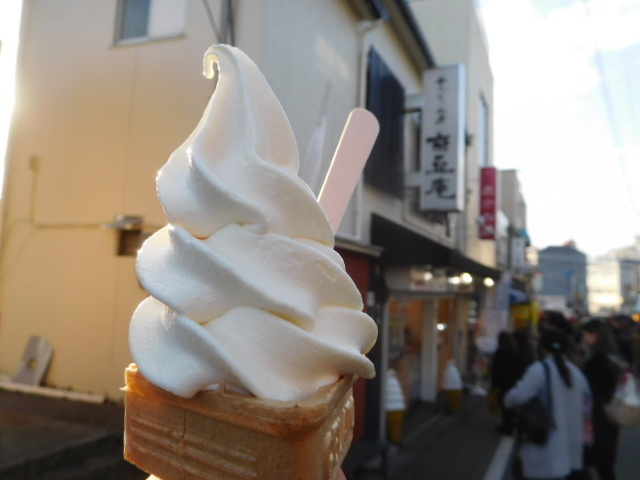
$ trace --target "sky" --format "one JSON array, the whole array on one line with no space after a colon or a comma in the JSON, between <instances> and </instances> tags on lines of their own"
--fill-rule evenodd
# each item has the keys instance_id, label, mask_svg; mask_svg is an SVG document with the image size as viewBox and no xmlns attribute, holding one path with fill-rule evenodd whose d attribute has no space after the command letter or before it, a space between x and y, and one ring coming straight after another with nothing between
<instances>
[{"instance_id":1,"label":"sky","mask_svg":"<svg viewBox=\"0 0 640 480\"><path fill-rule=\"evenodd\" d=\"M494 162L500 169L517 169L527 207L528 231L534 246L540 248L575 241L578 249L590 255L600 255L612 249L631 245L640 231L640 0L474 0L479 7L485 28L494 82ZM5 142L10 110L13 102L11 71L14 63L20 0L0 0L0 39L3 43L0 59L0 159L4 158Z\"/></svg>"},{"instance_id":2,"label":"sky","mask_svg":"<svg viewBox=\"0 0 640 480\"><path fill-rule=\"evenodd\" d=\"M0 164L5 156L6 144L12 108L14 100L13 96L15 59L20 12L21 0L0 0L0 42L2 42L0 53ZM0 168L0 192L4 174L4 168Z\"/></svg>"},{"instance_id":3,"label":"sky","mask_svg":"<svg viewBox=\"0 0 640 480\"><path fill-rule=\"evenodd\" d=\"M500 169L517 169L527 207L528 229L533 245L539 248L575 241L578 249L592 256L632 244L640 229L640 0L477 0L485 28L494 83L494 162Z\"/></svg>"}]
</instances>

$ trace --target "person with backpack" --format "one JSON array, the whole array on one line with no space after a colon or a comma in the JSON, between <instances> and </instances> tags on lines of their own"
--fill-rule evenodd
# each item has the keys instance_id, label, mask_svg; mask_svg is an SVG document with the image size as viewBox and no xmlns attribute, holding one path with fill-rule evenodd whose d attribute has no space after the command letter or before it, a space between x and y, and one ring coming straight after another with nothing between
<instances>
[{"instance_id":1,"label":"person with backpack","mask_svg":"<svg viewBox=\"0 0 640 480\"><path fill-rule=\"evenodd\" d=\"M611 401L616 390L619 378L624 369L616 359L617 352L613 333L603 319L593 318L585 323L582 327L582 333L583 343L588 347L589 351L583 370L592 391L593 399L593 423L594 443L586 448L586 464L593 466L597 470L600 480L616 480L615 468L620 427L610 420L603 407Z\"/></svg>"},{"instance_id":2,"label":"person with backpack","mask_svg":"<svg viewBox=\"0 0 640 480\"><path fill-rule=\"evenodd\" d=\"M545 443L541 445L525 438L519 441L519 456L522 467L522 477L528 480L562 480L583 470L583 454L586 437L585 426L590 414L591 393L586 379L578 367L569 361L566 355L570 340L565 333L556 329L546 329L541 333L539 341L543 355L542 359L530 365L519 382L504 397L505 407L518 407L525 404L534 397L538 396L546 406L552 417L552 425Z\"/></svg>"}]
</instances>

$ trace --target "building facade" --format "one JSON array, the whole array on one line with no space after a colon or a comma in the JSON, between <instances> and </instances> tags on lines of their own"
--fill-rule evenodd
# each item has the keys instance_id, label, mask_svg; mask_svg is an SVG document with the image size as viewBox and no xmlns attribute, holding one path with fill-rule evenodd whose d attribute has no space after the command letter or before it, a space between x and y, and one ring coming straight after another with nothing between
<instances>
[{"instance_id":1,"label":"building facade","mask_svg":"<svg viewBox=\"0 0 640 480\"><path fill-rule=\"evenodd\" d=\"M382 131L336 236L336 245L380 330L379 340L370 355L379 373L375 380L356 384L356 439L377 441L384 436L384 374L389 367L398 370L408 401L434 401L442 386L442 371L451 359L465 375L473 359L475 323L502 272L496 266L499 254L497 238L480 238L481 169L492 166L493 82L483 35L471 0L408 2L401 0L264 0L260 1L132 0L25 0L18 63L17 102L8 151L0 257L0 370L14 373L30 334L46 337L56 350L47 377L47 385L121 398L123 368L131 361L126 333L133 310L147 295L135 276L135 253L144 239L167 223L155 191L156 172L196 126L215 85L200 75L203 54L212 43L231 43L241 48L257 63L283 105L298 141L302 177L318 193L351 108L366 107L378 117Z\"/></svg>"},{"instance_id":2,"label":"building facade","mask_svg":"<svg viewBox=\"0 0 640 480\"><path fill-rule=\"evenodd\" d=\"M590 313L596 315L607 316L615 312L619 311L623 302L621 292L621 266L618 260L613 257L607 255L595 258L589 261L588 268L588 282Z\"/></svg>"},{"instance_id":3,"label":"building facade","mask_svg":"<svg viewBox=\"0 0 640 480\"><path fill-rule=\"evenodd\" d=\"M639 313L638 300L640 296L640 238L636 238L635 244L628 247L613 250L604 255L599 256L589 260L588 271L589 304L591 313L595 315L608 315L616 313L622 313L628 315Z\"/></svg>"}]
</instances>

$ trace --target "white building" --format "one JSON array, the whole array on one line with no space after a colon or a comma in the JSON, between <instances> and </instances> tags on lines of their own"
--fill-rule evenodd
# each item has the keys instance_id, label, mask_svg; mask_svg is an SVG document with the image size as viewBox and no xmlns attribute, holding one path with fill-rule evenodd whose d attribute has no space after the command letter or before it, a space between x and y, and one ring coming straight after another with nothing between
<instances>
[{"instance_id":1,"label":"white building","mask_svg":"<svg viewBox=\"0 0 640 480\"><path fill-rule=\"evenodd\" d=\"M630 315L636 312L638 301L640 297L640 237L636 237L636 244L627 247L613 250L604 255L590 259L588 267L588 283L590 312L595 315L606 315L614 313L622 313Z\"/></svg>"}]
</instances>

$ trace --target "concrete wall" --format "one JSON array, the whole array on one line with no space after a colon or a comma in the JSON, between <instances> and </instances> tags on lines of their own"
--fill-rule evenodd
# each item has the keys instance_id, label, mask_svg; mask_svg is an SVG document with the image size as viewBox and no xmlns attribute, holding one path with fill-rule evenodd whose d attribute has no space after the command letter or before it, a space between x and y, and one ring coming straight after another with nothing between
<instances>
[{"instance_id":1,"label":"concrete wall","mask_svg":"<svg viewBox=\"0 0 640 480\"><path fill-rule=\"evenodd\" d=\"M506 215L512 227L516 229L526 229L526 205L522 193L520 184L516 170L503 170L500 172L501 182L501 200L501 209Z\"/></svg>"}]
</instances>

